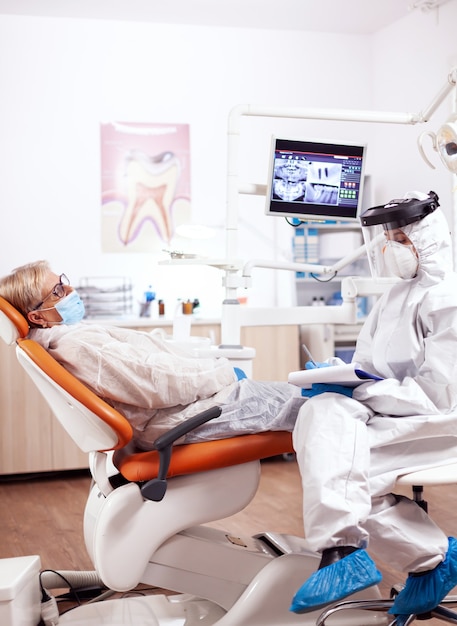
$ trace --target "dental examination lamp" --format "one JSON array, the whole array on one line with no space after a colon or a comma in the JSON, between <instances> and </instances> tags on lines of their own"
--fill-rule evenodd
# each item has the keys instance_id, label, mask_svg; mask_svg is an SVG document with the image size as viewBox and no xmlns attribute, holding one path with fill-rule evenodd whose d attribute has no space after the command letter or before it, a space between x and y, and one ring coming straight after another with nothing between
<instances>
[{"instance_id":1,"label":"dental examination lamp","mask_svg":"<svg viewBox=\"0 0 457 626\"><path fill-rule=\"evenodd\" d=\"M457 174L457 113L451 116L439 129L436 134L431 131L427 131L421 134L418 139L418 145L420 153L424 160L432 169L436 169L427 156L424 150L423 141L426 136L431 138L433 148L439 155L446 168L453 174Z\"/></svg>"}]
</instances>

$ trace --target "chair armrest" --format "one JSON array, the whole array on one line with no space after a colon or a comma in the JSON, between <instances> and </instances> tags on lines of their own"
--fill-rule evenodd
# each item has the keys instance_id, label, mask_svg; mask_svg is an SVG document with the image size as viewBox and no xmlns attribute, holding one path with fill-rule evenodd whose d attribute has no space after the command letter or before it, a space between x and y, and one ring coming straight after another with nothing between
<instances>
[{"instance_id":1,"label":"chair armrest","mask_svg":"<svg viewBox=\"0 0 457 626\"><path fill-rule=\"evenodd\" d=\"M211 408L196 415L176 426L156 439L153 444L153 448L159 452L159 470L157 478L148 481L142 485L141 490L142 495L147 499L155 501L161 501L166 493L167 485L167 477L174 443L183 436L203 424L220 416L222 409L216 406Z\"/></svg>"},{"instance_id":2,"label":"chair armrest","mask_svg":"<svg viewBox=\"0 0 457 626\"><path fill-rule=\"evenodd\" d=\"M166 447L171 445L183 436L203 424L220 416L222 409L216 406L206 410L198 414L179 424L156 439L153 444L153 449L160 451Z\"/></svg>"}]
</instances>

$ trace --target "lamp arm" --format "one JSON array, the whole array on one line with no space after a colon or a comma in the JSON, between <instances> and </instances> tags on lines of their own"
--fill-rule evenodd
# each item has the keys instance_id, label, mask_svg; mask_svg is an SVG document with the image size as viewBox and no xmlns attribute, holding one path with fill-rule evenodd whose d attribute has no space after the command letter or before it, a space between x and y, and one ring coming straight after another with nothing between
<instances>
[{"instance_id":1,"label":"lamp arm","mask_svg":"<svg viewBox=\"0 0 457 626\"><path fill-rule=\"evenodd\" d=\"M284 262L269 260L253 259L247 262L243 267L242 274L244 278L251 278L253 267L260 267L264 268L285 270L299 272L307 272L319 275L337 274L342 269L366 254L366 247L364 243L363 245L359 247L338 261L334 264L330 266L315 264Z\"/></svg>"},{"instance_id":2,"label":"lamp arm","mask_svg":"<svg viewBox=\"0 0 457 626\"><path fill-rule=\"evenodd\" d=\"M284 262L272 260L256 259L251 259L243 266L242 275L245 278L251 278L252 274L252 269L256 267L261 268L276 269L299 272L308 272L323 275L331 273L335 273L330 266L322 266L324 265L306 263Z\"/></svg>"},{"instance_id":3,"label":"lamp arm","mask_svg":"<svg viewBox=\"0 0 457 626\"><path fill-rule=\"evenodd\" d=\"M457 83L457 68L453 68L448 75L448 82L444 85L431 102L428 107L423 110L419 115L419 122L427 122L436 110L444 100L450 93Z\"/></svg>"}]
</instances>

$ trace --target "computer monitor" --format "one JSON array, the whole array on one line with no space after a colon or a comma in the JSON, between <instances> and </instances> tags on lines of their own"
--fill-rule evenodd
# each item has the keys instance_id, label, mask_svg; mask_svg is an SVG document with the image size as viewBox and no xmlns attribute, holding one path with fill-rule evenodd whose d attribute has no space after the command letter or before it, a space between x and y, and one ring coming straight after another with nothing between
<instances>
[{"instance_id":1,"label":"computer monitor","mask_svg":"<svg viewBox=\"0 0 457 626\"><path fill-rule=\"evenodd\" d=\"M361 210L366 146L360 144L282 139L273 136L267 187L266 210L267 215L294 217L304 221L356 221Z\"/></svg>"}]
</instances>

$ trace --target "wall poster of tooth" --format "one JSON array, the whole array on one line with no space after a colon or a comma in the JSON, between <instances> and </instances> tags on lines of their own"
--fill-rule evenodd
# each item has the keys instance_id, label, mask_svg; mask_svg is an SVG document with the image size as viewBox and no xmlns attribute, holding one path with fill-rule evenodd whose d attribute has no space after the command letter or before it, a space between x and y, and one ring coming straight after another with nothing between
<instances>
[{"instance_id":1,"label":"wall poster of tooth","mask_svg":"<svg viewBox=\"0 0 457 626\"><path fill-rule=\"evenodd\" d=\"M168 247L177 226L190 222L191 212L190 189L190 141L189 124L112 122L101 123L101 224L102 252L156 252Z\"/></svg>"}]
</instances>

